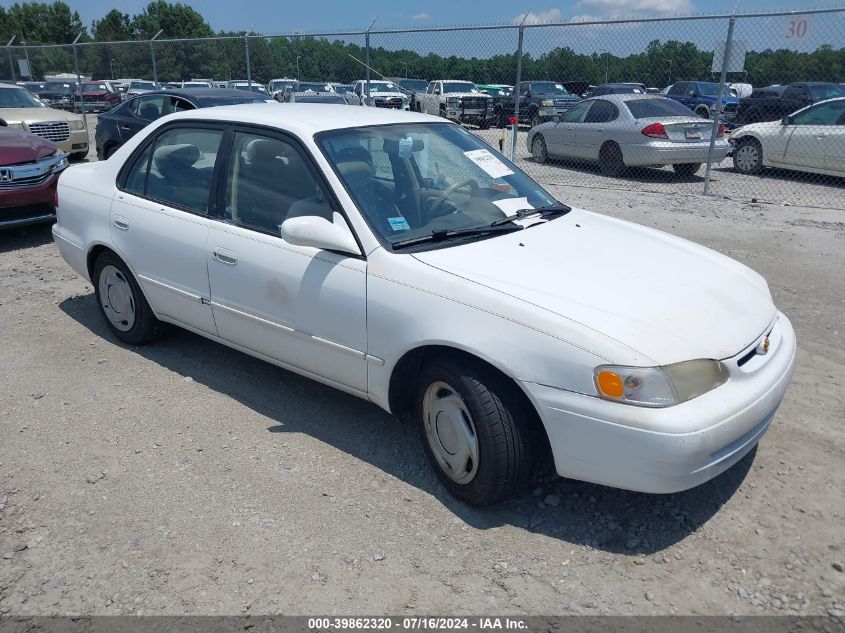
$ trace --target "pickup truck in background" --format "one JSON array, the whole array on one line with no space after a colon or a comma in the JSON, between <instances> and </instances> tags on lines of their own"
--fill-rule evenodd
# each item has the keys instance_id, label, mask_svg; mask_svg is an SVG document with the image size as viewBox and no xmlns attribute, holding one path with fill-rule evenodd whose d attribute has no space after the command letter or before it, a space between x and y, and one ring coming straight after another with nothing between
<instances>
[{"instance_id":1,"label":"pickup truck in background","mask_svg":"<svg viewBox=\"0 0 845 633\"><path fill-rule=\"evenodd\" d=\"M679 81L671 86L666 94L670 98L675 100L685 105L703 118L710 118L717 107L719 84L714 82L696 81ZM722 98L722 116L728 119L733 119L737 111L739 99L730 93L730 91L726 86Z\"/></svg>"},{"instance_id":2,"label":"pickup truck in background","mask_svg":"<svg viewBox=\"0 0 845 633\"><path fill-rule=\"evenodd\" d=\"M551 81L525 81L520 83L519 90L519 123L529 125L533 127L561 115L574 105L581 101L581 97L570 93L562 83ZM515 98L511 96L500 100L496 104L494 113L497 126L501 128L507 126L509 117L513 115Z\"/></svg>"},{"instance_id":3,"label":"pickup truck in background","mask_svg":"<svg viewBox=\"0 0 845 633\"><path fill-rule=\"evenodd\" d=\"M845 97L845 84L818 82L797 82L782 86L773 86L756 90L748 97L741 100L733 123L738 126L755 123L779 120L809 105L832 98Z\"/></svg>"},{"instance_id":4,"label":"pickup truck in background","mask_svg":"<svg viewBox=\"0 0 845 633\"><path fill-rule=\"evenodd\" d=\"M420 112L439 116L462 123L474 124L484 129L489 128L494 116L493 109L493 99L479 90L473 82L452 80L436 80L429 83L426 93L416 93L416 100Z\"/></svg>"},{"instance_id":5,"label":"pickup truck in background","mask_svg":"<svg viewBox=\"0 0 845 633\"><path fill-rule=\"evenodd\" d=\"M409 97L392 82L383 80L370 80L369 85L369 96L367 92L367 80L358 80L353 85L352 90L342 94L348 105L363 105L383 108L409 110Z\"/></svg>"},{"instance_id":6,"label":"pickup truck in background","mask_svg":"<svg viewBox=\"0 0 845 633\"><path fill-rule=\"evenodd\" d=\"M428 86L428 81L422 79L400 78L388 77L387 80L393 82L408 99L408 109L417 112L421 112L417 98L417 94L425 94Z\"/></svg>"}]
</instances>

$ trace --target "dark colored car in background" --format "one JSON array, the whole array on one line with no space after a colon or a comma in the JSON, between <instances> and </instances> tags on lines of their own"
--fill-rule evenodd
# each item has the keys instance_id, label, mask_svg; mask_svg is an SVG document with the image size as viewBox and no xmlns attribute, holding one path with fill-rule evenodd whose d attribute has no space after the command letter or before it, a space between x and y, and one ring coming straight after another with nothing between
<instances>
[{"instance_id":1,"label":"dark colored car in background","mask_svg":"<svg viewBox=\"0 0 845 633\"><path fill-rule=\"evenodd\" d=\"M638 83L611 83L599 84L595 86L586 93L585 98L589 98L594 97L612 94L647 94L647 89L645 85Z\"/></svg>"},{"instance_id":2,"label":"dark colored car in background","mask_svg":"<svg viewBox=\"0 0 845 633\"><path fill-rule=\"evenodd\" d=\"M734 121L735 125L739 126L758 122L775 121L809 105L833 98L845 97L845 84L822 82L797 82L782 86L776 86L755 90L750 97L741 100Z\"/></svg>"},{"instance_id":3,"label":"dark colored car in background","mask_svg":"<svg viewBox=\"0 0 845 633\"><path fill-rule=\"evenodd\" d=\"M74 108L74 103L78 90L78 85L76 82L58 81L46 81L43 88L37 92L37 96L49 107L72 111Z\"/></svg>"},{"instance_id":4,"label":"dark colored car in background","mask_svg":"<svg viewBox=\"0 0 845 633\"><path fill-rule=\"evenodd\" d=\"M710 118L712 112L716 110L719 90L719 84L714 82L696 81L681 81L672 85L667 92L666 96L685 105L703 118ZM733 119L737 112L739 99L731 94L726 86L722 96L722 116Z\"/></svg>"},{"instance_id":5,"label":"dark colored car in background","mask_svg":"<svg viewBox=\"0 0 845 633\"><path fill-rule=\"evenodd\" d=\"M54 200L59 173L68 166L67 154L59 150L55 144L48 140L32 133L0 127L0 229L55 220Z\"/></svg>"},{"instance_id":6,"label":"dark colored car in background","mask_svg":"<svg viewBox=\"0 0 845 633\"><path fill-rule=\"evenodd\" d=\"M520 101L519 116L519 123L535 126L561 115L573 106L581 101L581 97L570 93L562 83L553 81L526 81L520 83L518 92ZM505 98L494 105L494 114L497 126L503 129L508 123L509 117L513 115L515 101L513 96Z\"/></svg>"},{"instance_id":7,"label":"dark colored car in background","mask_svg":"<svg viewBox=\"0 0 845 633\"><path fill-rule=\"evenodd\" d=\"M84 106L85 112L104 112L109 110L122 102L122 96L109 81L94 81L92 82L83 82L81 89L81 96ZM82 104L80 104L80 94L75 95L75 104L74 109L78 112L82 112Z\"/></svg>"},{"instance_id":8,"label":"dark colored car in background","mask_svg":"<svg viewBox=\"0 0 845 633\"><path fill-rule=\"evenodd\" d=\"M416 105L416 93L426 93L428 86L428 81L422 79L400 78L387 78L399 87L400 91L409 96L409 109L412 111L419 111Z\"/></svg>"},{"instance_id":9,"label":"dark colored car in background","mask_svg":"<svg viewBox=\"0 0 845 633\"><path fill-rule=\"evenodd\" d=\"M40 90L44 88L44 82L24 82L20 84L17 84L35 94L37 94Z\"/></svg>"},{"instance_id":10,"label":"dark colored car in background","mask_svg":"<svg viewBox=\"0 0 845 633\"><path fill-rule=\"evenodd\" d=\"M150 92L128 99L120 105L98 117L95 138L97 155L100 160L105 160L136 133L158 118L176 112L214 106L269 102L269 96L245 90L209 88L191 88Z\"/></svg>"}]
</instances>

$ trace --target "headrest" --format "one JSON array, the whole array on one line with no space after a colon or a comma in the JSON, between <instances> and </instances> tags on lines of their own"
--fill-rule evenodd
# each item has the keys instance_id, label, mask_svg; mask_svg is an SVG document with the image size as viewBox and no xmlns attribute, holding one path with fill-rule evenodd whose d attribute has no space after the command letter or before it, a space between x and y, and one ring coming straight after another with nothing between
<instances>
[{"instance_id":1,"label":"headrest","mask_svg":"<svg viewBox=\"0 0 845 633\"><path fill-rule=\"evenodd\" d=\"M399 139L384 139L384 151L389 154L396 154L399 150ZM412 152L420 152L424 147L423 139L416 137L412 139Z\"/></svg>"},{"instance_id":2,"label":"headrest","mask_svg":"<svg viewBox=\"0 0 845 633\"><path fill-rule=\"evenodd\" d=\"M260 139L256 139L251 141L247 144L246 153L248 161L253 164L271 161L280 156L280 143L270 140Z\"/></svg>"},{"instance_id":3,"label":"headrest","mask_svg":"<svg viewBox=\"0 0 845 633\"><path fill-rule=\"evenodd\" d=\"M189 144L180 144L176 145L170 145L161 147L156 150L154 156L154 162L158 171L165 175L167 170L185 168L190 167L199 160L201 156L201 152L195 145Z\"/></svg>"},{"instance_id":4,"label":"headrest","mask_svg":"<svg viewBox=\"0 0 845 633\"><path fill-rule=\"evenodd\" d=\"M347 161L338 163L338 169L342 177L349 183L359 182L371 178L375 172L369 163L361 161Z\"/></svg>"},{"instance_id":5,"label":"headrest","mask_svg":"<svg viewBox=\"0 0 845 633\"><path fill-rule=\"evenodd\" d=\"M336 161L337 163L350 162L364 162L370 164L374 163L371 154L365 149L361 147L351 147L349 148L343 148L337 152Z\"/></svg>"}]
</instances>

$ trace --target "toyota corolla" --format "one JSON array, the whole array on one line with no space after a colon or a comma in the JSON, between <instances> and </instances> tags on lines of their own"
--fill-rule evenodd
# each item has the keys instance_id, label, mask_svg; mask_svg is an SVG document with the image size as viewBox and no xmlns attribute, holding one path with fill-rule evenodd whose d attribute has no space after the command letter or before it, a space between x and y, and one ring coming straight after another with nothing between
<instances>
[{"instance_id":1,"label":"toyota corolla","mask_svg":"<svg viewBox=\"0 0 845 633\"><path fill-rule=\"evenodd\" d=\"M550 452L559 475L637 491L667 493L692 488L728 469L752 449L768 429L790 381L797 343L790 321L774 305L765 279L744 265L694 243L632 223L568 206L467 130L436 117L385 109L263 104L211 108L165 116L145 128L105 162L80 165L60 176L55 241L67 262L93 284L98 307L113 336L132 346L152 341L165 321L370 401L388 411L415 417L429 460L446 487L459 499L479 505L503 500L528 481L534 465Z\"/></svg>"}]
</instances>

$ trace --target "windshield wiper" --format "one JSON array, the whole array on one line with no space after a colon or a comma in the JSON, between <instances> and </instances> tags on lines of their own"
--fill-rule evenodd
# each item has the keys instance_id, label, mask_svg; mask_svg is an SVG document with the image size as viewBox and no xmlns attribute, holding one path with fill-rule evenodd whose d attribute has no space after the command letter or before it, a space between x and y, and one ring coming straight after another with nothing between
<instances>
[{"instance_id":1,"label":"windshield wiper","mask_svg":"<svg viewBox=\"0 0 845 633\"><path fill-rule=\"evenodd\" d=\"M436 242L445 240L456 236L477 235L502 232L511 232L525 229L519 225L502 226L496 225L497 226L489 225L489 226L455 229L436 230L429 234L397 241L391 244L394 250L427 242Z\"/></svg>"},{"instance_id":2,"label":"windshield wiper","mask_svg":"<svg viewBox=\"0 0 845 633\"><path fill-rule=\"evenodd\" d=\"M559 205L553 205L545 207L520 209L513 214L493 221L489 226L494 227L504 225L519 219L522 219L537 215L540 216L551 216L564 215L573 209L567 205L561 204Z\"/></svg>"}]
</instances>

